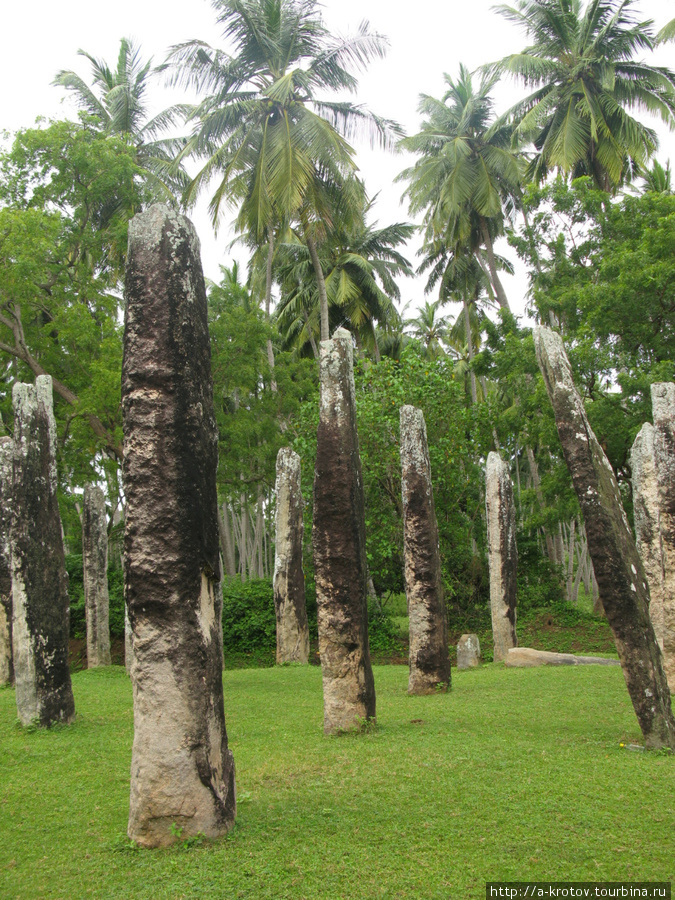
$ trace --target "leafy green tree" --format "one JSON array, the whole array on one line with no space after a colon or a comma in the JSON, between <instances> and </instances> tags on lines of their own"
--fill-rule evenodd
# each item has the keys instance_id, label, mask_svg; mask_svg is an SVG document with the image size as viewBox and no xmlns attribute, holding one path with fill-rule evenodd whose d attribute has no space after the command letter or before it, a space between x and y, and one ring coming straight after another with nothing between
<instances>
[{"instance_id":1,"label":"leafy green tree","mask_svg":"<svg viewBox=\"0 0 675 900\"><path fill-rule=\"evenodd\" d=\"M445 74L447 90L441 100L426 96L421 97L419 110L426 117L419 134L401 140L401 147L421 156L415 164L400 174L399 179L409 182L405 192L412 213L424 212L425 249L432 254L462 248L477 256L480 247L484 247L491 283L501 308L508 310L509 304L498 273L498 264L494 251L494 239L504 232L504 212L513 206L520 189L519 162L510 149L511 135L509 127L492 123L493 102L489 94L497 78L483 77L475 90L471 74L462 64L457 81Z\"/></svg>"},{"instance_id":2,"label":"leafy green tree","mask_svg":"<svg viewBox=\"0 0 675 900\"><path fill-rule=\"evenodd\" d=\"M270 576L273 565L273 496L276 456L280 447L288 444L301 403L316 401L316 369L309 361L293 359L291 354L277 350L274 377L279 390L271 390L272 374L265 350L266 341L275 337L262 310L239 279L237 268L223 269L221 283L209 286L208 298L215 408L219 432L220 461L217 476L221 504L221 534L227 573L244 578Z\"/></svg>"},{"instance_id":3,"label":"leafy green tree","mask_svg":"<svg viewBox=\"0 0 675 900\"><path fill-rule=\"evenodd\" d=\"M50 373L55 393L62 403L57 409L64 432L78 452L72 456L75 483L81 483L94 456L101 454L121 463L122 451L120 408L121 337L119 292L129 218L141 200L133 149L121 138L103 135L86 125L58 121L45 128L19 131L10 150L0 158L0 351L5 362L5 383ZM3 413L11 416L7 391Z\"/></svg>"},{"instance_id":4,"label":"leafy green tree","mask_svg":"<svg viewBox=\"0 0 675 900\"><path fill-rule=\"evenodd\" d=\"M491 67L501 73L510 73L534 92L511 108L499 121L514 121L517 140L534 144L535 151L527 175L541 181L553 170L571 177L590 176L601 189L612 193L652 156L658 146L655 132L630 114L633 109L657 115L672 128L675 123L675 75L669 68L653 66L634 59L640 51L651 50L656 42L651 21L636 20L633 0L590 0L582 10L582 0L516 0L515 6L499 6L497 11L524 30L532 42L520 53L510 55Z\"/></svg>"},{"instance_id":5,"label":"leafy green tree","mask_svg":"<svg viewBox=\"0 0 675 900\"><path fill-rule=\"evenodd\" d=\"M154 198L166 202L175 202L175 193L180 194L189 180L183 168L175 165L174 158L181 145L179 140L159 137L160 133L175 125L187 108L178 104L149 119L145 96L153 73L151 60L143 62L139 50L131 39L123 38L120 43L120 49L116 68L112 69L103 61L82 50L77 52L91 63L91 86L73 70L62 70L56 76L54 84L65 88L73 94L79 107L99 123L104 134L122 136L130 141L136 152L136 163L140 168Z\"/></svg>"},{"instance_id":6,"label":"leafy green tree","mask_svg":"<svg viewBox=\"0 0 675 900\"><path fill-rule=\"evenodd\" d=\"M346 141L361 128L386 143L392 125L347 101L328 101L323 94L342 91L353 92L357 83L353 72L384 53L386 41L363 24L355 36L336 39L323 24L317 0L214 0L219 22L234 51L233 55L195 40L174 48L170 58L177 81L208 95L193 111L194 132L183 153L206 160L187 192L188 201L215 177L218 183L209 205L216 222L223 199L239 208L236 227L256 243L265 243L272 257L274 230L290 222L298 222L314 267L320 298L322 338L328 338L328 300L317 247L333 224L336 194L354 170L353 150ZM267 284L268 307L272 284Z\"/></svg>"}]
</instances>

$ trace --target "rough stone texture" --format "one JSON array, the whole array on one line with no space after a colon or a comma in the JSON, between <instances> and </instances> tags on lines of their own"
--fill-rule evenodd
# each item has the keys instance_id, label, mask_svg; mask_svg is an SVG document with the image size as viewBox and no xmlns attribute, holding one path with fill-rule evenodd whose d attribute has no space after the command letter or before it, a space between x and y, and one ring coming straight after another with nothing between
<instances>
[{"instance_id":1,"label":"rough stone texture","mask_svg":"<svg viewBox=\"0 0 675 900\"><path fill-rule=\"evenodd\" d=\"M301 472L300 457L289 448L280 448L276 463L276 537L275 544L274 595L276 618L276 663L281 664L294 662L306 664L309 658L309 636L305 598L305 584L302 564L303 542L303 502L301 488Z\"/></svg>"},{"instance_id":2,"label":"rough stone texture","mask_svg":"<svg viewBox=\"0 0 675 900\"><path fill-rule=\"evenodd\" d=\"M486 463L486 512L491 614L494 645L494 661L503 660L510 648L517 646L516 622L517 576L516 519L512 484L507 466L497 452L490 452Z\"/></svg>"},{"instance_id":3,"label":"rough stone texture","mask_svg":"<svg viewBox=\"0 0 675 900\"><path fill-rule=\"evenodd\" d=\"M181 834L183 839L201 833L212 839L231 828L235 814L234 761L227 744L222 689L222 598L219 580L219 547L216 492L217 430L213 407L206 297L196 233L189 220L158 204L135 217L130 226L125 293L126 305L122 383L122 402L125 439L123 475L126 500L125 531L125 593L133 636L134 743L132 752L129 836L144 847L167 846Z\"/></svg>"},{"instance_id":4,"label":"rough stone texture","mask_svg":"<svg viewBox=\"0 0 675 900\"><path fill-rule=\"evenodd\" d=\"M0 437L0 685L9 684L13 682L12 639L12 605L10 536L13 471L12 442L11 437Z\"/></svg>"},{"instance_id":5,"label":"rough stone texture","mask_svg":"<svg viewBox=\"0 0 675 900\"><path fill-rule=\"evenodd\" d=\"M438 529L434 505L425 421L422 411L412 406L403 406L400 411L400 456L401 460L404 542L404 568L409 617L409 677L408 694L425 694L449 689L451 676L448 648L447 618L440 563Z\"/></svg>"},{"instance_id":6,"label":"rough stone texture","mask_svg":"<svg viewBox=\"0 0 675 900\"><path fill-rule=\"evenodd\" d=\"M131 674L131 669L133 661L133 634L126 604L125 602L125 612L124 616L125 632L125 666L127 673Z\"/></svg>"},{"instance_id":7,"label":"rough stone texture","mask_svg":"<svg viewBox=\"0 0 675 900\"><path fill-rule=\"evenodd\" d=\"M663 567L662 617L661 624L663 663L671 693L675 692L675 383L654 383L651 388L654 429L654 464L658 486L659 506L659 517Z\"/></svg>"},{"instance_id":8,"label":"rough stone texture","mask_svg":"<svg viewBox=\"0 0 675 900\"><path fill-rule=\"evenodd\" d=\"M660 526L659 492L654 461L654 429L651 424L645 423L636 438L631 451L632 484L636 545L641 558L648 583L650 596L649 613L658 643L663 653L664 629L664 573L662 540ZM672 694L673 686L669 684Z\"/></svg>"},{"instance_id":9,"label":"rough stone texture","mask_svg":"<svg viewBox=\"0 0 675 900\"><path fill-rule=\"evenodd\" d=\"M340 328L331 340L321 342L320 359L320 416L314 485L313 544L317 598L319 645L323 679L324 709L324 730L327 734L357 728L375 717L376 705L374 683L369 653L367 622L367 569L365 549L365 520L363 486L357 434L351 334Z\"/></svg>"},{"instance_id":10,"label":"rough stone texture","mask_svg":"<svg viewBox=\"0 0 675 900\"><path fill-rule=\"evenodd\" d=\"M518 647L509 649L504 662L507 667L534 667L544 665L592 665L620 666L619 660L590 656L580 656L572 654L542 651L531 648Z\"/></svg>"},{"instance_id":11,"label":"rough stone texture","mask_svg":"<svg viewBox=\"0 0 675 900\"><path fill-rule=\"evenodd\" d=\"M480 666L481 662L481 656L480 645L478 635L474 634L465 634L461 636L457 646L457 670L464 670Z\"/></svg>"},{"instance_id":12,"label":"rough stone texture","mask_svg":"<svg viewBox=\"0 0 675 900\"><path fill-rule=\"evenodd\" d=\"M38 376L35 385L16 383L12 391L15 416L13 451L13 502L11 534L12 599L13 603L12 639L17 708L21 723L45 726L73 721L75 711L68 661L69 624L69 602L61 523L57 499L56 428L53 411L52 382L50 376Z\"/></svg>"},{"instance_id":13,"label":"rough stone texture","mask_svg":"<svg viewBox=\"0 0 675 900\"><path fill-rule=\"evenodd\" d=\"M109 600L107 576L108 551L107 520L105 498L102 490L98 486L87 484L84 490L82 528L83 554L83 574L86 620L87 650L88 668L111 665L109 621Z\"/></svg>"},{"instance_id":14,"label":"rough stone texture","mask_svg":"<svg viewBox=\"0 0 675 900\"><path fill-rule=\"evenodd\" d=\"M613 633L627 686L647 748L675 747L675 722L670 705L670 695L660 652L649 616L649 590L640 558L623 507L614 473L589 424L581 398L575 387L570 366L560 336L542 325L534 328L536 354L553 407L561 444L583 515L591 558L607 618Z\"/></svg>"}]
</instances>

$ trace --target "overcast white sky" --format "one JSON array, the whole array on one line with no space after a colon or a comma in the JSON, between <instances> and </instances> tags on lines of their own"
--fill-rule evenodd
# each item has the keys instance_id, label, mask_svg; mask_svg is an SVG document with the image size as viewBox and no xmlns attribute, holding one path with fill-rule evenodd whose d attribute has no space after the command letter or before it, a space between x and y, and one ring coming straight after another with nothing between
<instances>
[{"instance_id":1,"label":"overcast white sky","mask_svg":"<svg viewBox=\"0 0 675 900\"><path fill-rule=\"evenodd\" d=\"M129 36L141 44L144 58L153 57L156 64L163 60L169 46L195 37L217 45L221 41L209 0L118 0L106 4L82 0L15 0L3 8L0 36L0 84L4 85L0 102L0 129L12 131L32 124L37 116L70 117L75 113L63 90L50 85L58 69L74 69L88 79L89 63L76 54L80 47L114 65L122 36ZM327 26L342 33L352 32L365 17L373 29L387 36L391 47L385 60L374 62L361 79L357 99L382 115L395 119L411 134L418 129L417 101L420 93L442 95L444 71L455 76L461 61L471 69L525 47L526 37L493 11L494 0L417 0L399 4L376 0L328 0L322 5ZM401 186L392 182L396 174L409 163L403 158L357 147L359 164L370 194L380 193L375 213L380 223L408 220L406 207L400 205ZM201 239L205 274L215 280L219 276L218 264L231 262L232 254L225 249L230 240L225 226L215 239L203 207L193 217ZM642 19L653 18L658 29L675 15L674 0L637 0ZM515 311L523 310L525 283L522 276L507 280L506 289ZM500 113L519 95L518 89L508 82L499 86L495 95ZM403 301L412 300L415 308L423 299L421 281L402 282ZM675 135L662 130L660 160L675 159ZM663 48L649 60L675 67L675 44ZM160 91L153 114L178 98ZM415 243L408 255L414 263ZM507 246L500 248L506 255L513 253Z\"/></svg>"}]
</instances>

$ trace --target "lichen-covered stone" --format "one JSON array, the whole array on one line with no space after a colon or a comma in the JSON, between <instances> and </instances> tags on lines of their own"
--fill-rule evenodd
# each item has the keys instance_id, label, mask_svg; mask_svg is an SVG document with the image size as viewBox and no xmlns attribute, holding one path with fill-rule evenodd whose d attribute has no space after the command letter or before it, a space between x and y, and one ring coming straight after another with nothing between
<instances>
[{"instance_id":1,"label":"lichen-covered stone","mask_svg":"<svg viewBox=\"0 0 675 900\"><path fill-rule=\"evenodd\" d=\"M590 555L608 622L612 630L627 686L647 748L669 747L675 749L675 719L671 710L670 695L660 652L649 616L649 591L643 567L621 501L618 485L611 466L589 424L581 397L575 387L569 362L559 335L544 326L535 326L534 333L536 355L554 411L558 433L584 519Z\"/></svg>"},{"instance_id":2,"label":"lichen-covered stone","mask_svg":"<svg viewBox=\"0 0 675 900\"><path fill-rule=\"evenodd\" d=\"M425 694L449 689L451 676L448 648L447 618L440 562L438 529L434 505L425 421L422 410L406 405L400 409L400 452L402 475L402 493L404 540L404 572L409 615L409 676L408 693L413 694Z\"/></svg>"},{"instance_id":3,"label":"lichen-covered stone","mask_svg":"<svg viewBox=\"0 0 675 900\"><path fill-rule=\"evenodd\" d=\"M125 545L125 593L133 636L134 739L132 752L129 836L142 846L157 848L200 833L213 839L231 828L235 814L234 761L227 744L222 688L222 597L220 589L216 481L218 435L213 406L206 296L196 233L189 220L158 204L135 217L130 226L125 292L126 300L122 392L124 433Z\"/></svg>"},{"instance_id":4,"label":"lichen-covered stone","mask_svg":"<svg viewBox=\"0 0 675 900\"><path fill-rule=\"evenodd\" d=\"M83 560L83 575L86 621L87 651L88 668L111 665L109 621L109 598L107 576L108 548L106 504L103 491L95 485L89 484L84 488L82 526Z\"/></svg>"},{"instance_id":5,"label":"lichen-covered stone","mask_svg":"<svg viewBox=\"0 0 675 900\"><path fill-rule=\"evenodd\" d=\"M463 634L460 639L457 645L457 670L464 670L480 666L481 662L481 653L478 635L474 634Z\"/></svg>"},{"instance_id":6,"label":"lichen-covered stone","mask_svg":"<svg viewBox=\"0 0 675 900\"><path fill-rule=\"evenodd\" d=\"M61 523L57 498L56 427L53 411L52 382L50 376L38 376L34 385L16 383L12 389L15 418L13 449L13 501L11 535L12 600L13 606L12 635L17 709L21 723L45 726L73 721L75 710L68 661L69 627L69 602Z\"/></svg>"},{"instance_id":7,"label":"lichen-covered stone","mask_svg":"<svg viewBox=\"0 0 675 900\"><path fill-rule=\"evenodd\" d=\"M13 681L12 640L12 602L10 537L12 496L13 492L13 476L12 439L8 437L0 437L0 685L9 684Z\"/></svg>"},{"instance_id":8,"label":"lichen-covered stone","mask_svg":"<svg viewBox=\"0 0 675 900\"><path fill-rule=\"evenodd\" d=\"M280 448L276 463L276 530L274 580L273 584L276 619L276 664L293 663L307 663L309 656L309 636L305 597L305 582L302 564L303 542L303 503L301 487L301 470L300 457L289 448Z\"/></svg>"},{"instance_id":9,"label":"lichen-covered stone","mask_svg":"<svg viewBox=\"0 0 675 900\"><path fill-rule=\"evenodd\" d=\"M510 648L517 646L516 622L517 576L516 518L512 484L507 466L497 452L490 452L486 463L486 503L487 535L490 588L490 599L495 661L503 660Z\"/></svg>"},{"instance_id":10,"label":"lichen-covered stone","mask_svg":"<svg viewBox=\"0 0 675 900\"><path fill-rule=\"evenodd\" d=\"M375 718L376 706L374 683L369 653L367 618L367 568L365 548L365 518L363 486L357 434L351 334L340 328L331 340L321 342L320 361L320 420L318 429L313 512L313 547L317 598L319 645L323 679L324 707L324 730L327 734L354 729Z\"/></svg>"},{"instance_id":11,"label":"lichen-covered stone","mask_svg":"<svg viewBox=\"0 0 675 900\"><path fill-rule=\"evenodd\" d=\"M660 629L663 641L662 646L664 667L671 693L675 693L675 383L656 383L651 385L651 392L654 428L654 464L658 486L660 531L663 569L663 581Z\"/></svg>"},{"instance_id":12,"label":"lichen-covered stone","mask_svg":"<svg viewBox=\"0 0 675 900\"><path fill-rule=\"evenodd\" d=\"M659 495L654 458L654 427L649 423L645 423L636 438L631 451L631 459L633 502L636 543L648 581L650 598L649 612L658 644L663 652L664 630L664 578L663 551L660 524Z\"/></svg>"}]
</instances>

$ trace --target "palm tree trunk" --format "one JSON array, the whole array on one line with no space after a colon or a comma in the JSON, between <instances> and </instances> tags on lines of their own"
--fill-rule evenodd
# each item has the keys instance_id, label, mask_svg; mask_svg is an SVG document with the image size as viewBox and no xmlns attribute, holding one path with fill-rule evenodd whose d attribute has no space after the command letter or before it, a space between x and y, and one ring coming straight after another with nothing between
<instances>
[{"instance_id":1,"label":"palm tree trunk","mask_svg":"<svg viewBox=\"0 0 675 900\"><path fill-rule=\"evenodd\" d=\"M272 294L272 267L274 251L274 232L271 226L268 226L267 232L268 240L268 251L266 265L266 282L265 303L266 321L269 326L270 323L271 296ZM273 373L275 361L271 338L267 338L267 355L270 371ZM271 383L271 390L276 393L277 389L277 383L272 376Z\"/></svg>"},{"instance_id":2,"label":"palm tree trunk","mask_svg":"<svg viewBox=\"0 0 675 900\"><path fill-rule=\"evenodd\" d=\"M498 275L497 270L492 239L489 233L486 217L479 217L481 232L485 246L491 278L500 308L510 311L510 306L503 287Z\"/></svg>"},{"instance_id":3,"label":"palm tree trunk","mask_svg":"<svg viewBox=\"0 0 675 900\"><path fill-rule=\"evenodd\" d=\"M314 269L319 293L320 305L321 341L330 339L328 311L328 301L324 274L320 262L316 245L307 228L304 228L305 238Z\"/></svg>"},{"instance_id":4,"label":"palm tree trunk","mask_svg":"<svg viewBox=\"0 0 675 900\"><path fill-rule=\"evenodd\" d=\"M466 299L464 296L463 301L464 319L468 353L470 366L473 361L474 355L471 328L469 307ZM470 368L471 392L473 405L477 405L477 398L476 377L472 368Z\"/></svg>"}]
</instances>

